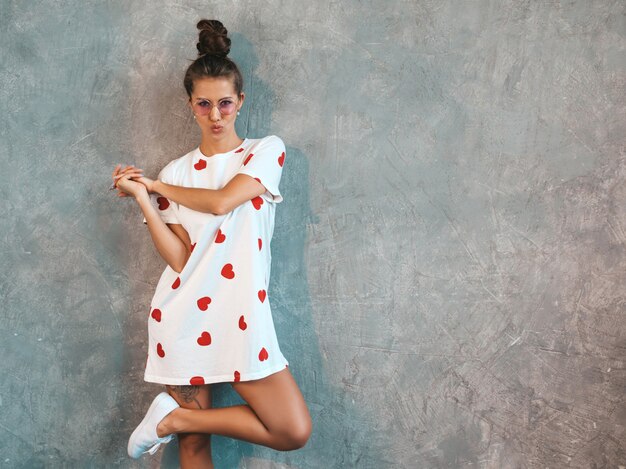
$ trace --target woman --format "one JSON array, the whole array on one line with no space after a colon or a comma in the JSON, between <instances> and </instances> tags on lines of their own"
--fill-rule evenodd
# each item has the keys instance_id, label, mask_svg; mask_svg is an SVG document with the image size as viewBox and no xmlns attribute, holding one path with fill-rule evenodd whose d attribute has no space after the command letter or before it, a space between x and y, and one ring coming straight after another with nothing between
<instances>
[{"instance_id":1,"label":"woman","mask_svg":"<svg viewBox=\"0 0 626 469\"><path fill-rule=\"evenodd\" d=\"M189 153L168 163L154 180L145 177L141 169L130 166L123 169L118 165L113 172L114 186L121 197L133 196L141 208L155 246L167 264L152 299L148 320L149 346L144 381L165 384L166 390L155 397L146 415L129 439L128 454L135 459L147 452L154 454L160 445L178 434L181 468L212 468L210 437L213 433L240 439L281 450L297 449L305 444L311 432L311 419L302 395L279 348L267 296L271 264L270 241L273 233L275 205L283 200L278 188L285 157L285 145L275 134L259 139L239 138L235 130L235 121L244 101L243 80L237 65L227 57L231 42L221 21L202 19L197 25L199 30L198 57L188 68L184 80L190 108L202 133L201 144ZM211 383L229 382L248 404L211 409Z\"/></svg>"}]
</instances>

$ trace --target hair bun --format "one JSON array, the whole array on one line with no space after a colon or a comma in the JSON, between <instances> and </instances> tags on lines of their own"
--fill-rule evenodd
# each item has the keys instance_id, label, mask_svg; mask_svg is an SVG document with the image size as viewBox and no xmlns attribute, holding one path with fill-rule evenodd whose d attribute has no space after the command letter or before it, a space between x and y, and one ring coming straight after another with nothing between
<instances>
[{"instance_id":1,"label":"hair bun","mask_svg":"<svg viewBox=\"0 0 626 469\"><path fill-rule=\"evenodd\" d=\"M206 55L212 55L220 57L226 57L230 51L231 40L227 35L228 31L219 20L214 20L202 19L197 23L197 27L200 31L199 34L199 41L197 44L197 48L199 52L199 57Z\"/></svg>"}]
</instances>

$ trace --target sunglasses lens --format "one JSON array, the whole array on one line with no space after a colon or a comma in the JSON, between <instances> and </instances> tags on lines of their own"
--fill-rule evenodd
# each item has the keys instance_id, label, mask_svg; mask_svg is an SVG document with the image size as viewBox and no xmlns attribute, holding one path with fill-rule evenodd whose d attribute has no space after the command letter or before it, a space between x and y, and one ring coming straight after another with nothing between
<instances>
[{"instance_id":1,"label":"sunglasses lens","mask_svg":"<svg viewBox=\"0 0 626 469\"><path fill-rule=\"evenodd\" d=\"M194 111L196 114L201 115L206 115L210 113L211 107L210 103L207 101L198 101L193 105Z\"/></svg>"},{"instance_id":2,"label":"sunglasses lens","mask_svg":"<svg viewBox=\"0 0 626 469\"><path fill-rule=\"evenodd\" d=\"M232 101L224 101L219 104L219 109L221 114L223 114L228 115L233 113L235 108L235 103Z\"/></svg>"},{"instance_id":3,"label":"sunglasses lens","mask_svg":"<svg viewBox=\"0 0 626 469\"><path fill-rule=\"evenodd\" d=\"M194 112L198 115L206 115L211 112L212 106L208 101L202 100L193 104ZM227 115L232 114L235 110L236 106L234 102L229 100L227 100L219 103L218 107L220 114Z\"/></svg>"}]
</instances>

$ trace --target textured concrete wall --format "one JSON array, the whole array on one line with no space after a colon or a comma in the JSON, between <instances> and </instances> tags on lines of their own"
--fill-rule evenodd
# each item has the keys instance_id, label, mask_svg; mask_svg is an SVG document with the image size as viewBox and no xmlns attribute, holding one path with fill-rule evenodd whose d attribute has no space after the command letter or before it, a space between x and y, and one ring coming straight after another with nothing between
<instances>
[{"instance_id":1,"label":"textured concrete wall","mask_svg":"<svg viewBox=\"0 0 626 469\"><path fill-rule=\"evenodd\" d=\"M133 464L125 453L126 440L160 386L143 383L149 301L163 267L135 204L106 191L115 162L135 163L151 174L199 143L199 133L185 106L182 73L195 54L195 22L202 17L222 19L233 35L232 55L245 73L247 101L238 122L239 136L281 135L289 148L281 187L286 198L277 215L270 294L279 340L314 417L314 434L305 448L288 454L222 437L214 437L215 459L219 468L591 468L626 466L626 254L625 70L625 5L619 1L458 1L182 2L0 1L1 63L0 72L1 254L0 467L150 467L148 459ZM216 406L242 402L227 384L215 390ZM178 467L174 442L158 455L164 468Z\"/></svg>"}]
</instances>

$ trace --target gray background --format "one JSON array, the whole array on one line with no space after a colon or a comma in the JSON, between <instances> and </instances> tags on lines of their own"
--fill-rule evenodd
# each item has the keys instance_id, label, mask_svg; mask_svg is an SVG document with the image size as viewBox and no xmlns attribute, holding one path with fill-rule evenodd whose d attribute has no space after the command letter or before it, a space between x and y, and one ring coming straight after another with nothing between
<instances>
[{"instance_id":1,"label":"gray background","mask_svg":"<svg viewBox=\"0 0 626 469\"><path fill-rule=\"evenodd\" d=\"M217 468L593 468L626 466L626 329L625 320L626 241L625 76L625 7L622 1L426 1L212 2L4 1L0 2L1 261L0 467L178 467L175 441L153 457L132 462L126 455L126 440L161 386L143 382L149 302L164 264L152 244L137 204L107 191L115 163L136 163L150 175L199 144L199 132L185 104L183 72L196 54L196 22L203 17L223 20L233 39L232 56L244 74L247 99L236 127L241 138L278 134L288 146L281 188L286 201L278 206L270 294L279 341L314 418L314 433L304 449L285 453L220 436L212 437ZM228 384L215 387L216 406L241 403Z\"/></svg>"}]
</instances>

